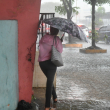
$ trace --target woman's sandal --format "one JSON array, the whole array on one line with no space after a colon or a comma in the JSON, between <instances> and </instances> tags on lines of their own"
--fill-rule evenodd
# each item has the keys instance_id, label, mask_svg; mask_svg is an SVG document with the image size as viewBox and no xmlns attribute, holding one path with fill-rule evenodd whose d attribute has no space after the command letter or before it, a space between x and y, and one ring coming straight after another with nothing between
<instances>
[{"instance_id":1,"label":"woman's sandal","mask_svg":"<svg viewBox=\"0 0 110 110\"><path fill-rule=\"evenodd\" d=\"M57 101L53 100L53 108L57 108Z\"/></svg>"},{"instance_id":2,"label":"woman's sandal","mask_svg":"<svg viewBox=\"0 0 110 110\"><path fill-rule=\"evenodd\" d=\"M57 103L57 101L55 101L55 99L53 99L53 103ZM57 99L56 100L57 100Z\"/></svg>"},{"instance_id":3,"label":"woman's sandal","mask_svg":"<svg viewBox=\"0 0 110 110\"><path fill-rule=\"evenodd\" d=\"M54 100L54 103L56 103L58 102Z\"/></svg>"}]
</instances>

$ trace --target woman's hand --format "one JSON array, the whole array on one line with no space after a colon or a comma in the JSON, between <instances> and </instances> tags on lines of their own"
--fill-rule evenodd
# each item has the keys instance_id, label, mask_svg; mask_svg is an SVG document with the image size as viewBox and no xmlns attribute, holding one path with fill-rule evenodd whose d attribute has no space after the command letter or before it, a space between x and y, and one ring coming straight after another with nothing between
<instances>
[{"instance_id":1,"label":"woman's hand","mask_svg":"<svg viewBox=\"0 0 110 110\"><path fill-rule=\"evenodd\" d=\"M63 41L63 37L62 36L60 40L61 40L62 43Z\"/></svg>"}]
</instances>

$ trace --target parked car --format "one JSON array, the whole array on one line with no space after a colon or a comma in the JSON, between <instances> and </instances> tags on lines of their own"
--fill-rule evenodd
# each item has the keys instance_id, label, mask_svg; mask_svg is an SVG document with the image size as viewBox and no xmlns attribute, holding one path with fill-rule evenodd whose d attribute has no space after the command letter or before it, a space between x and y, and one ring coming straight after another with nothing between
<instances>
[{"instance_id":1,"label":"parked car","mask_svg":"<svg viewBox=\"0 0 110 110\"><path fill-rule=\"evenodd\" d=\"M98 41L105 41L106 44L110 43L110 25L106 25L108 26L103 26L99 29L98 34L97 42Z\"/></svg>"},{"instance_id":2,"label":"parked car","mask_svg":"<svg viewBox=\"0 0 110 110\"><path fill-rule=\"evenodd\" d=\"M39 32L41 33L43 30L43 33L49 33L50 31L50 26L48 24L42 23L41 25L40 23Z\"/></svg>"},{"instance_id":3,"label":"parked car","mask_svg":"<svg viewBox=\"0 0 110 110\"><path fill-rule=\"evenodd\" d=\"M89 37L89 31L88 27L87 27L83 24L77 24L83 31L86 36Z\"/></svg>"}]
</instances>

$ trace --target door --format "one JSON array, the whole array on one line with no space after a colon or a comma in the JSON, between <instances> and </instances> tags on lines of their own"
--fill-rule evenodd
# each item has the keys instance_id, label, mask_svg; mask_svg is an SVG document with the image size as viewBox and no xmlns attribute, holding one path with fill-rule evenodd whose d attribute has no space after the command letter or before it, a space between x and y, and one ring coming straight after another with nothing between
<instances>
[{"instance_id":1,"label":"door","mask_svg":"<svg viewBox=\"0 0 110 110\"><path fill-rule=\"evenodd\" d=\"M99 30L99 39L98 37L99 41L105 41L106 29L107 27L105 25L103 28L102 26Z\"/></svg>"},{"instance_id":2,"label":"door","mask_svg":"<svg viewBox=\"0 0 110 110\"><path fill-rule=\"evenodd\" d=\"M17 106L18 100L18 24L16 20L0 20L0 110L15 110Z\"/></svg>"}]
</instances>

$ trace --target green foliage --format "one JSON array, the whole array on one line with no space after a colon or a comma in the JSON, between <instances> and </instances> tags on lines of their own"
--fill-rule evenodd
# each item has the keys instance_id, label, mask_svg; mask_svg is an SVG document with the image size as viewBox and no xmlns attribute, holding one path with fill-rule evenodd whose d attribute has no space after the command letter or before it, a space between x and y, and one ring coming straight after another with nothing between
<instances>
[{"instance_id":1,"label":"green foliage","mask_svg":"<svg viewBox=\"0 0 110 110\"><path fill-rule=\"evenodd\" d=\"M77 16L79 12L78 11L79 7L72 7L73 14L74 12Z\"/></svg>"},{"instance_id":2,"label":"green foliage","mask_svg":"<svg viewBox=\"0 0 110 110\"><path fill-rule=\"evenodd\" d=\"M109 37L105 34L104 40L108 38Z\"/></svg>"},{"instance_id":3,"label":"green foliage","mask_svg":"<svg viewBox=\"0 0 110 110\"><path fill-rule=\"evenodd\" d=\"M64 7L65 6L59 5L61 6L55 6L55 11L62 15L65 15L67 13Z\"/></svg>"},{"instance_id":4,"label":"green foliage","mask_svg":"<svg viewBox=\"0 0 110 110\"><path fill-rule=\"evenodd\" d=\"M93 38L95 41L96 43L98 40L99 35L97 31L96 30L91 32L96 34L94 35L96 36L91 37L93 36L89 36L90 40L91 39ZM108 38L108 37L105 33L104 40Z\"/></svg>"},{"instance_id":5,"label":"green foliage","mask_svg":"<svg viewBox=\"0 0 110 110\"><path fill-rule=\"evenodd\" d=\"M96 12L100 13L101 14L105 14L105 8L100 6L100 8L99 6Z\"/></svg>"},{"instance_id":6,"label":"green foliage","mask_svg":"<svg viewBox=\"0 0 110 110\"><path fill-rule=\"evenodd\" d=\"M97 13L95 15L96 17L95 22L97 23L95 23L97 27L98 25L98 27L102 25L103 25L103 21L102 18L105 13L105 8L100 6L99 8L98 6L98 8L95 13Z\"/></svg>"},{"instance_id":7,"label":"green foliage","mask_svg":"<svg viewBox=\"0 0 110 110\"><path fill-rule=\"evenodd\" d=\"M35 96L33 94L32 96L32 100L36 100Z\"/></svg>"},{"instance_id":8,"label":"green foliage","mask_svg":"<svg viewBox=\"0 0 110 110\"><path fill-rule=\"evenodd\" d=\"M96 0L96 5L101 5L107 3L109 3L110 5L110 0ZM87 3L92 5L93 0L82 0L84 1L88 2Z\"/></svg>"},{"instance_id":9,"label":"green foliage","mask_svg":"<svg viewBox=\"0 0 110 110\"><path fill-rule=\"evenodd\" d=\"M97 18L99 19L96 19L96 23L98 24L95 25L99 26L103 25L103 20L101 18Z\"/></svg>"},{"instance_id":10,"label":"green foliage","mask_svg":"<svg viewBox=\"0 0 110 110\"><path fill-rule=\"evenodd\" d=\"M87 3L92 5L92 13L93 15L92 15L92 30L95 30L95 6L97 5L97 6L99 5L99 6L106 3L109 3L110 4L110 0L82 0L88 3ZM97 41L95 40L96 39L96 37L93 37L96 36L95 34L97 33L94 33L92 34L92 45L94 48L96 45L95 45L95 41ZM100 20L101 23L101 20ZM93 36L94 35L94 36Z\"/></svg>"},{"instance_id":11,"label":"green foliage","mask_svg":"<svg viewBox=\"0 0 110 110\"><path fill-rule=\"evenodd\" d=\"M93 33L91 34L95 33L95 36L89 36L90 39L93 39L91 38L95 39L96 42L98 38L98 32L95 30L90 32Z\"/></svg>"},{"instance_id":12,"label":"green foliage","mask_svg":"<svg viewBox=\"0 0 110 110\"><path fill-rule=\"evenodd\" d=\"M61 5L59 6L55 6L55 11L60 14L63 15L69 14L70 18L71 16L72 13L78 14L78 10L76 10L80 8L78 7L73 7L72 5L74 4L74 0L59 0L61 1Z\"/></svg>"}]
</instances>

